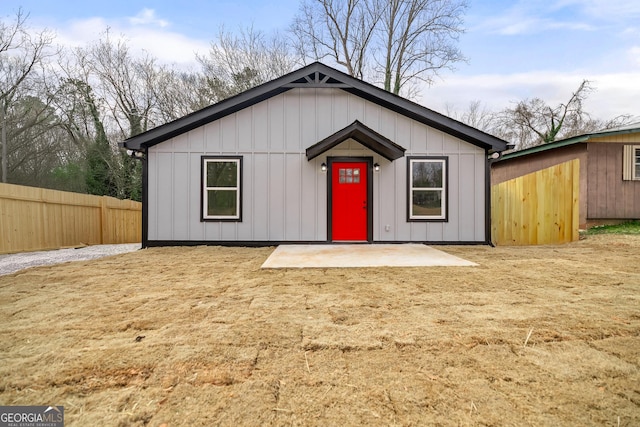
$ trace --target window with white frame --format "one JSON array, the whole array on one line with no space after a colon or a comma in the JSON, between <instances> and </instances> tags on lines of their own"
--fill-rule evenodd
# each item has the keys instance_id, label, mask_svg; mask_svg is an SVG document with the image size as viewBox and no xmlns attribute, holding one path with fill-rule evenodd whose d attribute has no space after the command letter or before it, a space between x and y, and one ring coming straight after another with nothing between
<instances>
[{"instance_id":1,"label":"window with white frame","mask_svg":"<svg viewBox=\"0 0 640 427\"><path fill-rule=\"evenodd\" d=\"M445 221L447 217L447 157L408 157L408 219L413 221L420 220L436 220Z\"/></svg>"},{"instance_id":2,"label":"window with white frame","mask_svg":"<svg viewBox=\"0 0 640 427\"><path fill-rule=\"evenodd\" d=\"M241 182L242 157L222 157L204 156L202 159L202 181L203 185L202 194L202 220L233 220L237 221L241 220Z\"/></svg>"}]
</instances>

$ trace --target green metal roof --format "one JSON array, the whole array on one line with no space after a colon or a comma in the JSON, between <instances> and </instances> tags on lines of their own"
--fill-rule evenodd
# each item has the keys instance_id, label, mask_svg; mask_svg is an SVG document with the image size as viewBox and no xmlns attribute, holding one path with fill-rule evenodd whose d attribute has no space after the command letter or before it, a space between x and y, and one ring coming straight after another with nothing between
<instances>
[{"instance_id":1,"label":"green metal roof","mask_svg":"<svg viewBox=\"0 0 640 427\"><path fill-rule=\"evenodd\" d=\"M640 133L640 122L638 122L616 128L607 129L587 134L580 135L557 141L552 142L505 154L501 157L498 161L525 156L528 155L553 149L589 141L590 139L616 135L620 135L632 133Z\"/></svg>"}]
</instances>

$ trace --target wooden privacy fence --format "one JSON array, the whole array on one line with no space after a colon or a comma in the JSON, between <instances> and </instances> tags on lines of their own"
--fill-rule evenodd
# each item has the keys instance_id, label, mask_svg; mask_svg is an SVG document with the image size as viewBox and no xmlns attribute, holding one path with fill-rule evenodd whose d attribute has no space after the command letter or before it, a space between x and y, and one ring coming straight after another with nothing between
<instances>
[{"instance_id":1,"label":"wooden privacy fence","mask_svg":"<svg viewBox=\"0 0 640 427\"><path fill-rule=\"evenodd\" d=\"M141 203L129 200L124 200L103 196L97 196L7 184L0 184L0 253L7 253L62 248L82 245L99 244L134 243L141 242Z\"/></svg>"},{"instance_id":2,"label":"wooden privacy fence","mask_svg":"<svg viewBox=\"0 0 640 427\"><path fill-rule=\"evenodd\" d=\"M567 243L579 239L579 160L576 159L492 186L491 193L492 235L493 243L497 245L534 245Z\"/></svg>"}]
</instances>

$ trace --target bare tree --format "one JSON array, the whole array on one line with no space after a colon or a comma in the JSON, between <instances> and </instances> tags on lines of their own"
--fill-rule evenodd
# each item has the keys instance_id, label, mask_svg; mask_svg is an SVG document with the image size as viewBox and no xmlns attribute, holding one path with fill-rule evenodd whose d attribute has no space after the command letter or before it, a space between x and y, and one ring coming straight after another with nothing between
<instances>
[{"instance_id":1,"label":"bare tree","mask_svg":"<svg viewBox=\"0 0 640 427\"><path fill-rule=\"evenodd\" d=\"M128 157L118 148L117 142L142 132L160 122L157 112L154 86L157 82L158 69L153 58L147 55L133 56L123 40L114 41L107 32L104 38L85 48L77 48L67 58L60 58L60 92L56 104L60 117L59 125L82 154L65 170L59 171L62 177L80 171L85 183L85 190L91 194L108 195L121 198L140 198L140 164Z\"/></svg>"},{"instance_id":2,"label":"bare tree","mask_svg":"<svg viewBox=\"0 0 640 427\"><path fill-rule=\"evenodd\" d=\"M466 2L454 0L388 0L382 10L382 25L380 29L380 40L384 48L384 89L397 94L407 82L417 79L431 84L433 76L438 74L439 70L451 67L455 63L465 59L456 45L459 35L462 31L462 16L466 8Z\"/></svg>"},{"instance_id":3,"label":"bare tree","mask_svg":"<svg viewBox=\"0 0 640 427\"><path fill-rule=\"evenodd\" d=\"M216 41L212 43L207 55L197 55L197 60L201 64L206 85L207 96L211 103L216 102L283 75L291 71L297 62L289 52L286 41L282 35L275 33L270 37L252 28L242 29L237 35L227 31L222 26Z\"/></svg>"},{"instance_id":4,"label":"bare tree","mask_svg":"<svg viewBox=\"0 0 640 427\"><path fill-rule=\"evenodd\" d=\"M86 65L96 79L94 86L111 110L111 115L118 129L124 137L134 136L154 126L153 113L155 105L155 98L153 89L156 72L156 59L146 54L136 57L131 54L125 41L121 39L113 42L108 31L104 37L84 52Z\"/></svg>"},{"instance_id":5,"label":"bare tree","mask_svg":"<svg viewBox=\"0 0 640 427\"><path fill-rule=\"evenodd\" d=\"M446 104L446 115L452 118L482 131L493 134L496 133L496 129L498 125L496 113L490 110L478 100L476 100L469 103L467 109L461 112L454 110L452 106Z\"/></svg>"},{"instance_id":6,"label":"bare tree","mask_svg":"<svg viewBox=\"0 0 640 427\"><path fill-rule=\"evenodd\" d=\"M380 80L385 90L398 94L405 89L407 84L419 81L431 83L440 70L451 67L464 58L456 45L459 36L463 31L463 15L467 7L466 0L305 0L290 29L295 38L295 48L303 58L317 60L329 58L346 68L347 73L358 78L368 78Z\"/></svg>"},{"instance_id":7,"label":"bare tree","mask_svg":"<svg viewBox=\"0 0 640 427\"><path fill-rule=\"evenodd\" d=\"M553 107L540 98L527 99L517 102L513 108L506 108L497 114L500 136L515 143L518 150L541 144L549 143L553 141L622 125L628 123L631 117L630 115L622 115L609 120L594 119L583 107L584 102L595 89L589 80L583 80L567 101Z\"/></svg>"},{"instance_id":8,"label":"bare tree","mask_svg":"<svg viewBox=\"0 0 640 427\"><path fill-rule=\"evenodd\" d=\"M321 60L328 58L345 67L348 74L361 79L365 78L365 72L368 65L369 56L373 49L371 45L381 16L383 1L347 0L304 0L299 11L292 24L291 31L296 38L295 47L300 57Z\"/></svg>"},{"instance_id":9,"label":"bare tree","mask_svg":"<svg viewBox=\"0 0 640 427\"><path fill-rule=\"evenodd\" d=\"M61 169L78 156L78 150L60 127L62 109L58 109L58 100L61 95L55 75L50 67L38 67L17 91L5 117L4 126L8 142L6 157L8 181L16 184L36 186L48 188L71 189L54 178L54 171ZM72 185L75 190L79 187Z\"/></svg>"},{"instance_id":10,"label":"bare tree","mask_svg":"<svg viewBox=\"0 0 640 427\"><path fill-rule=\"evenodd\" d=\"M65 162L65 158L68 152L64 136L55 132L56 124L58 119L53 108L46 101L34 96L24 96L16 99L13 103L5 122L7 130L11 143L7 150L7 171L11 182L17 184L47 187L51 187L50 176L51 171Z\"/></svg>"},{"instance_id":11,"label":"bare tree","mask_svg":"<svg viewBox=\"0 0 640 427\"><path fill-rule=\"evenodd\" d=\"M29 86L38 66L43 64L47 57L54 53L47 52L53 41L53 35L46 30L34 34L30 33L26 25L28 16L19 9L16 14L13 22L0 21L0 138L2 146L2 182L7 182L8 160L8 143L6 119L12 105L16 100L21 89L26 93L29 91Z\"/></svg>"},{"instance_id":12,"label":"bare tree","mask_svg":"<svg viewBox=\"0 0 640 427\"><path fill-rule=\"evenodd\" d=\"M164 123L177 119L190 113L203 108L218 101L218 98L211 95L208 80L202 73L194 72L180 71L166 67L160 67L157 71L155 79L155 83L152 87L156 101L156 106L160 122Z\"/></svg>"},{"instance_id":13,"label":"bare tree","mask_svg":"<svg viewBox=\"0 0 640 427\"><path fill-rule=\"evenodd\" d=\"M497 112L489 110L479 101L472 101L465 110L460 112L447 105L446 114L453 118L478 129L501 138L514 144L517 150L523 149L557 140L613 128L629 124L633 119L633 115L622 115L606 120L594 118L583 109L583 102L589 93L595 89L586 79L579 86L566 103L561 103L555 107L550 106L540 98L527 99L517 102L514 108L506 108Z\"/></svg>"},{"instance_id":14,"label":"bare tree","mask_svg":"<svg viewBox=\"0 0 640 427\"><path fill-rule=\"evenodd\" d=\"M583 80L575 92L573 92L568 101L552 107L540 98L526 99L517 103L514 108L503 110L505 124L509 124L518 131L535 135L532 142L537 145L536 143L546 143L554 141L567 122L573 122L573 128L577 128L587 115L583 110L583 102L594 89L588 80Z\"/></svg>"}]
</instances>

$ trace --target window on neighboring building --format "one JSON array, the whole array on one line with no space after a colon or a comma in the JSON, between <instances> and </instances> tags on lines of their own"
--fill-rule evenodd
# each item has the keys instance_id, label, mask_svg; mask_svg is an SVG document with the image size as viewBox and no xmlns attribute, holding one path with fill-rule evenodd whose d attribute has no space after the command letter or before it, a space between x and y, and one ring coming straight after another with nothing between
<instances>
[{"instance_id":1,"label":"window on neighboring building","mask_svg":"<svg viewBox=\"0 0 640 427\"><path fill-rule=\"evenodd\" d=\"M447 216L447 158L443 157L410 157L408 160L408 220L446 220Z\"/></svg>"},{"instance_id":2,"label":"window on neighboring building","mask_svg":"<svg viewBox=\"0 0 640 427\"><path fill-rule=\"evenodd\" d=\"M634 149L634 172L633 179L636 180L640 180L640 146L635 146Z\"/></svg>"},{"instance_id":3,"label":"window on neighboring building","mask_svg":"<svg viewBox=\"0 0 640 427\"><path fill-rule=\"evenodd\" d=\"M241 181L242 157L214 157L206 156L202 158L202 180L203 184L202 201L202 220L241 220Z\"/></svg>"}]
</instances>

